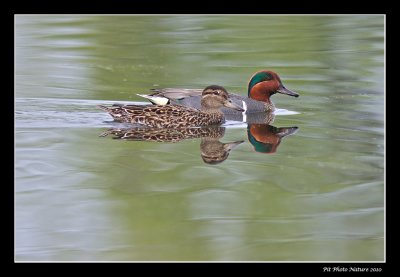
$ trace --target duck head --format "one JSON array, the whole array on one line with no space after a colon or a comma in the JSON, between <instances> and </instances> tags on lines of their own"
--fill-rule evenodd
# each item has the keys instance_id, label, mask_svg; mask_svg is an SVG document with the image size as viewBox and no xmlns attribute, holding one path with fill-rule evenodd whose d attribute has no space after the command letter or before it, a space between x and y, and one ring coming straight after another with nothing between
<instances>
[{"instance_id":1,"label":"duck head","mask_svg":"<svg viewBox=\"0 0 400 277\"><path fill-rule=\"evenodd\" d=\"M244 110L243 108L239 106L232 102L227 91L226 91L224 87L216 85L212 85L205 88L202 93L201 106L201 110L218 110L218 109L223 107L223 106L243 112Z\"/></svg>"},{"instance_id":2,"label":"duck head","mask_svg":"<svg viewBox=\"0 0 400 277\"><path fill-rule=\"evenodd\" d=\"M294 134L298 129L298 127L283 127L279 128L266 124L248 124L247 132L248 134L248 138L250 142L253 146L256 152L270 154L275 153L282 139L286 136Z\"/></svg>"},{"instance_id":3,"label":"duck head","mask_svg":"<svg viewBox=\"0 0 400 277\"><path fill-rule=\"evenodd\" d=\"M218 140L218 138L203 138L200 145L201 152L201 156L204 162L208 164L215 165L225 161L228 157L231 151L239 145L244 142L243 140L239 141L231 142L227 143L223 143Z\"/></svg>"},{"instance_id":4,"label":"duck head","mask_svg":"<svg viewBox=\"0 0 400 277\"><path fill-rule=\"evenodd\" d=\"M288 89L283 85L278 74L272 71L263 70L255 73L251 78L248 85L248 97L256 100L265 102L269 104L271 103L270 96L276 93L284 94L295 97L300 95Z\"/></svg>"}]
</instances>

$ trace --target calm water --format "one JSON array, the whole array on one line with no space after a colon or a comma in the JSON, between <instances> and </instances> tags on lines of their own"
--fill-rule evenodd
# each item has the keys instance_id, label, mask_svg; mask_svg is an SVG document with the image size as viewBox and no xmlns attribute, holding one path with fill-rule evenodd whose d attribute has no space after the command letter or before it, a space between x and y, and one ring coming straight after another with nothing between
<instances>
[{"instance_id":1,"label":"calm water","mask_svg":"<svg viewBox=\"0 0 400 277\"><path fill-rule=\"evenodd\" d=\"M15 17L15 146L15 260L20 261L90 260L97 261L187 261L381 261L385 259L384 208L384 16L52 16L20 16ZM279 73L284 84L301 95L298 99L279 94L272 97L276 107L294 112L277 113L270 126L228 122L212 141L206 136L171 142L127 141L98 136L110 128L124 128L111 123L108 115L96 108L96 104L143 102L135 93L146 93L153 87L177 87L202 88L211 84L223 84L229 91L245 94L248 78L259 69L270 69ZM202 158L207 145L223 146L233 142L239 143L215 165ZM278 140L275 135L281 127L298 127L296 132Z\"/></svg>"}]
</instances>

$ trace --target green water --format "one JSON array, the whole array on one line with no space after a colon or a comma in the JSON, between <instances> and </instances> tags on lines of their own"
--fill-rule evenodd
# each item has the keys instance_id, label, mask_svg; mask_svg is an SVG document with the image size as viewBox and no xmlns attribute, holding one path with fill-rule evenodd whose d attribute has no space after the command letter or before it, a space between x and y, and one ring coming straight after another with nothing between
<instances>
[{"instance_id":1,"label":"green water","mask_svg":"<svg viewBox=\"0 0 400 277\"><path fill-rule=\"evenodd\" d=\"M16 15L15 23L15 261L344 261L381 261L385 260L384 197L384 16L114 16L32 16ZM223 85L227 90L246 95L248 80L253 73L263 68L278 72L286 87L299 93L299 98L275 94L272 99L278 108L297 112L297 114L277 114L271 125L275 127L298 127L297 132L282 139L275 152L268 154L257 152L249 141L246 124L227 125L221 142L245 141L230 152L226 160L214 165L205 163L201 157L200 138L171 143L117 140L98 136L113 125L109 116L95 107L102 103L144 101L135 93L148 93L149 88L160 87L202 88L211 84Z\"/></svg>"}]
</instances>

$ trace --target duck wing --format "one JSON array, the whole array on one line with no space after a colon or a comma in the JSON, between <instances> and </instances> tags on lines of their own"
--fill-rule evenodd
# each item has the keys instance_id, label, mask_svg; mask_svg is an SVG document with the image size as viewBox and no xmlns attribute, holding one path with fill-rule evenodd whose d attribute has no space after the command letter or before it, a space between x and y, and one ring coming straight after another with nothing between
<instances>
[{"instance_id":1,"label":"duck wing","mask_svg":"<svg viewBox=\"0 0 400 277\"><path fill-rule=\"evenodd\" d=\"M191 89L171 88L164 88L160 89L150 89L155 93L150 94L150 96L154 96L163 97L173 100L177 100L189 97L196 96L201 96L203 91L203 89Z\"/></svg>"}]
</instances>

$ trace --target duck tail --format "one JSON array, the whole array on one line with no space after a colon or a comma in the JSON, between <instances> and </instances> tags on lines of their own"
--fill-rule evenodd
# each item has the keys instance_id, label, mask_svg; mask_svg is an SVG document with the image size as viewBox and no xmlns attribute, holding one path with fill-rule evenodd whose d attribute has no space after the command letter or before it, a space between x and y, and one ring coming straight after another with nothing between
<instances>
[{"instance_id":1,"label":"duck tail","mask_svg":"<svg viewBox=\"0 0 400 277\"><path fill-rule=\"evenodd\" d=\"M107 112L110 112L111 110L111 109L105 106L101 105L97 105L97 107Z\"/></svg>"},{"instance_id":2,"label":"duck tail","mask_svg":"<svg viewBox=\"0 0 400 277\"><path fill-rule=\"evenodd\" d=\"M169 99L165 97L161 96L157 96L156 94L151 95L137 94L139 96L148 99L152 104L157 105L165 105L169 104Z\"/></svg>"}]
</instances>

